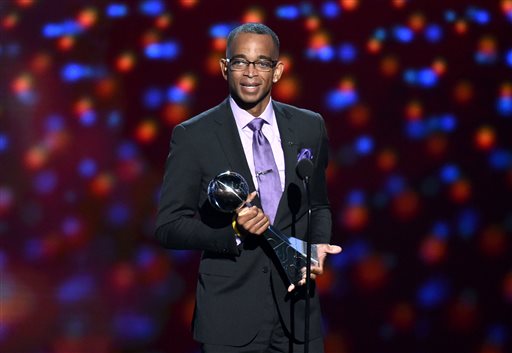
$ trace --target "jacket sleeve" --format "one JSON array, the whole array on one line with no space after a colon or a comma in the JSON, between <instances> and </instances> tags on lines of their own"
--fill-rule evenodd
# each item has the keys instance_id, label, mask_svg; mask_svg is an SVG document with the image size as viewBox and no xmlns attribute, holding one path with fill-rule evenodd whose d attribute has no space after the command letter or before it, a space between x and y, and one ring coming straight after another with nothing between
<instances>
[{"instance_id":1,"label":"jacket sleeve","mask_svg":"<svg viewBox=\"0 0 512 353\"><path fill-rule=\"evenodd\" d=\"M200 250L235 255L239 253L232 227L213 228L204 223L199 216L199 202L201 194L205 192L202 182L201 159L198 153L192 132L183 125L177 125L173 131L170 146L170 152L167 158L163 182L160 195L155 234L161 245L167 248Z\"/></svg>"},{"instance_id":2,"label":"jacket sleeve","mask_svg":"<svg viewBox=\"0 0 512 353\"><path fill-rule=\"evenodd\" d=\"M313 159L314 165L314 170L310 187L312 208L311 223L312 242L317 244L328 243L330 242L332 231L332 218L330 206L328 198L326 175L326 169L328 165L328 140L324 120L318 113L318 121L320 134L318 139L316 151L318 151L316 158Z\"/></svg>"}]
</instances>

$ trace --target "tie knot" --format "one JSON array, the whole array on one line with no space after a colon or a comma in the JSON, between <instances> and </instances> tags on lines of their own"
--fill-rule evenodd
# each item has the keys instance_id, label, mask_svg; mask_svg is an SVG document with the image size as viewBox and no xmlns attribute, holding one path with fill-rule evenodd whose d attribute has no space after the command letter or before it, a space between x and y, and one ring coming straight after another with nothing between
<instances>
[{"instance_id":1,"label":"tie knot","mask_svg":"<svg viewBox=\"0 0 512 353\"><path fill-rule=\"evenodd\" d=\"M248 124L247 125L253 132L255 131L259 131L261 130L263 125L265 122L263 119L259 118L255 118Z\"/></svg>"}]
</instances>

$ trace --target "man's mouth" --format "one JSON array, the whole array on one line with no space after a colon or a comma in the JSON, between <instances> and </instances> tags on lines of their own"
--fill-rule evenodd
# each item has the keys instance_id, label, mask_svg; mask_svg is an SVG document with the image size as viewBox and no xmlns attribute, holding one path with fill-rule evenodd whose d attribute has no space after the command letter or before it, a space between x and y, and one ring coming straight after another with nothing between
<instances>
[{"instance_id":1,"label":"man's mouth","mask_svg":"<svg viewBox=\"0 0 512 353\"><path fill-rule=\"evenodd\" d=\"M259 86L259 84L255 83L241 83L241 86L247 88L255 88Z\"/></svg>"}]
</instances>

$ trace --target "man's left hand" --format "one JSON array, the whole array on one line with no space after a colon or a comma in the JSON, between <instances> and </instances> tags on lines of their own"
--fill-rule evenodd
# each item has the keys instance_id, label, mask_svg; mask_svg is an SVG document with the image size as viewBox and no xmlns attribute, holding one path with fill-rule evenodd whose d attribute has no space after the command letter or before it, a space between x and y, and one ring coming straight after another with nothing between
<instances>
[{"instance_id":1,"label":"man's left hand","mask_svg":"<svg viewBox=\"0 0 512 353\"><path fill-rule=\"evenodd\" d=\"M317 252L319 263L318 265L311 265L311 279L315 279L317 275L323 274L324 270L324 264L327 254L339 254L342 250L341 246L326 244L317 244ZM304 285L306 282L306 268L303 268L303 278L299 281L297 285L300 286ZM288 288L288 292L292 292L295 288L295 284L291 284Z\"/></svg>"}]
</instances>

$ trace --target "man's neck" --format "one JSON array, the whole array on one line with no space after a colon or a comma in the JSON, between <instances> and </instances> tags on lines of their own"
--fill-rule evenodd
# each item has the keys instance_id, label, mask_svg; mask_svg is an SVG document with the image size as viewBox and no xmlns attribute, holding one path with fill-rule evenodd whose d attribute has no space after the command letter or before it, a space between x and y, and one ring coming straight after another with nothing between
<instances>
[{"instance_id":1,"label":"man's neck","mask_svg":"<svg viewBox=\"0 0 512 353\"><path fill-rule=\"evenodd\" d=\"M255 103L248 103L241 101L238 97L234 96L231 96L237 105L237 106L246 111L250 114L255 117L259 117L264 112L271 100L270 95L265 97L261 100Z\"/></svg>"}]
</instances>

